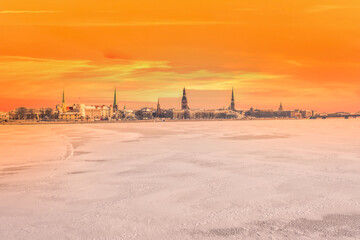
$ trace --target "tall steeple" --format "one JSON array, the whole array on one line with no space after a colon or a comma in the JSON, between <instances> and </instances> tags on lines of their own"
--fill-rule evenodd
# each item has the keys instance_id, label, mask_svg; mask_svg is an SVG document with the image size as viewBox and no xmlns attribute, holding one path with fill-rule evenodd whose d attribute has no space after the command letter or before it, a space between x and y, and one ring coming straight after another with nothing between
<instances>
[{"instance_id":1,"label":"tall steeple","mask_svg":"<svg viewBox=\"0 0 360 240\"><path fill-rule=\"evenodd\" d=\"M281 102L278 110L280 111L283 111L283 106Z\"/></svg>"},{"instance_id":2,"label":"tall steeple","mask_svg":"<svg viewBox=\"0 0 360 240\"><path fill-rule=\"evenodd\" d=\"M159 97L158 100L157 107L156 116L159 118L161 110L159 101Z\"/></svg>"},{"instance_id":3,"label":"tall steeple","mask_svg":"<svg viewBox=\"0 0 360 240\"><path fill-rule=\"evenodd\" d=\"M116 88L114 90L114 96L113 107L114 111L117 111L118 109L117 99L117 95Z\"/></svg>"},{"instance_id":4,"label":"tall steeple","mask_svg":"<svg viewBox=\"0 0 360 240\"><path fill-rule=\"evenodd\" d=\"M63 89L62 101L63 105L65 102L65 96L64 91Z\"/></svg>"},{"instance_id":5,"label":"tall steeple","mask_svg":"<svg viewBox=\"0 0 360 240\"><path fill-rule=\"evenodd\" d=\"M234 110L233 111L235 110L235 105L234 94L234 90L232 87L232 94L231 101L230 110Z\"/></svg>"},{"instance_id":6,"label":"tall steeple","mask_svg":"<svg viewBox=\"0 0 360 240\"><path fill-rule=\"evenodd\" d=\"M65 94L63 89L62 100L61 109L64 114L66 111L65 95Z\"/></svg>"},{"instance_id":7,"label":"tall steeple","mask_svg":"<svg viewBox=\"0 0 360 240\"><path fill-rule=\"evenodd\" d=\"M183 110L187 110L189 109L188 104L187 98L186 95L186 91L185 86L183 90L183 95L181 103L181 109Z\"/></svg>"}]
</instances>

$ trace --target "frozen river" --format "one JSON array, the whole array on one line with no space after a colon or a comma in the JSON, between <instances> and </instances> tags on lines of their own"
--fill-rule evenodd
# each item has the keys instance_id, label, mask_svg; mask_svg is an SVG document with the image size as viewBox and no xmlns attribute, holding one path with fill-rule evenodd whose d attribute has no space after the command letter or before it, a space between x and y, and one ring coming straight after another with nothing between
<instances>
[{"instance_id":1,"label":"frozen river","mask_svg":"<svg viewBox=\"0 0 360 240\"><path fill-rule=\"evenodd\" d=\"M157 239L359 239L360 233L360 119L229 121L85 124L19 126L0 126L0 239Z\"/></svg>"}]
</instances>

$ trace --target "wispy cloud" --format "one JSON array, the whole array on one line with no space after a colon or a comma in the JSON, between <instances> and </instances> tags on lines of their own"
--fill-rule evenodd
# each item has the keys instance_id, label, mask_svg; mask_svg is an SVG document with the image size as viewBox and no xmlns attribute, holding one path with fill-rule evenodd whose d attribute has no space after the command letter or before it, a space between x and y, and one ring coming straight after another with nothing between
<instances>
[{"instance_id":1,"label":"wispy cloud","mask_svg":"<svg viewBox=\"0 0 360 240\"><path fill-rule=\"evenodd\" d=\"M164 61L150 61L107 59L96 62L88 60L74 60L46 59L25 57L9 56L7 57L0 57L0 84L7 85L7 89L0 89L0 95L7 97L13 97L15 93L25 95L36 94L44 98L51 98L52 91L66 87L73 90L75 95L84 96L91 95L101 97L106 97L107 91L116 85L120 86L123 90L123 98L130 101L149 101L161 97L173 97L178 95L180 89L185 85L192 89L205 90L228 90L233 86L250 88L257 85L269 86L268 81L283 78L284 76L275 75L258 72L232 71L213 71L205 69L199 69L190 71L171 66L171 63ZM15 89L22 89L20 92Z\"/></svg>"},{"instance_id":2,"label":"wispy cloud","mask_svg":"<svg viewBox=\"0 0 360 240\"><path fill-rule=\"evenodd\" d=\"M292 65L300 67L304 65L303 64L297 61L293 60L286 60L285 62Z\"/></svg>"},{"instance_id":3,"label":"wispy cloud","mask_svg":"<svg viewBox=\"0 0 360 240\"><path fill-rule=\"evenodd\" d=\"M146 22L138 21L134 21L132 22L124 22L104 23L86 23L82 24L80 23L78 24L74 23L74 25L79 26L166 26L170 25L181 26L204 25L220 25L239 24L235 22L221 21L150 21Z\"/></svg>"},{"instance_id":4,"label":"wispy cloud","mask_svg":"<svg viewBox=\"0 0 360 240\"><path fill-rule=\"evenodd\" d=\"M0 14L30 14L47 13L58 13L61 11L53 11L49 10L45 11L35 10L6 10L4 11L0 11Z\"/></svg>"},{"instance_id":5,"label":"wispy cloud","mask_svg":"<svg viewBox=\"0 0 360 240\"><path fill-rule=\"evenodd\" d=\"M116 10L98 10L94 12L103 13L119 13L122 11Z\"/></svg>"},{"instance_id":6,"label":"wispy cloud","mask_svg":"<svg viewBox=\"0 0 360 240\"><path fill-rule=\"evenodd\" d=\"M73 22L65 25L67 26L82 27L123 27L121 26L128 27L136 27L159 26L204 26L208 25L209 26L214 25L212 26L229 25L238 25L242 24L238 22L224 21L154 21L144 22L140 21L126 22L110 22L108 23L91 21L87 22ZM43 22L41 23L33 23L35 24L29 23L28 25L37 26L64 26L60 23L53 23ZM21 25L27 25L27 23L22 23Z\"/></svg>"},{"instance_id":7,"label":"wispy cloud","mask_svg":"<svg viewBox=\"0 0 360 240\"><path fill-rule=\"evenodd\" d=\"M253 8L238 8L234 9L234 11L257 11L257 9Z\"/></svg>"},{"instance_id":8,"label":"wispy cloud","mask_svg":"<svg viewBox=\"0 0 360 240\"><path fill-rule=\"evenodd\" d=\"M347 9L352 7L347 6L331 5L316 5L306 11L311 13L320 12L326 11L340 9Z\"/></svg>"}]
</instances>

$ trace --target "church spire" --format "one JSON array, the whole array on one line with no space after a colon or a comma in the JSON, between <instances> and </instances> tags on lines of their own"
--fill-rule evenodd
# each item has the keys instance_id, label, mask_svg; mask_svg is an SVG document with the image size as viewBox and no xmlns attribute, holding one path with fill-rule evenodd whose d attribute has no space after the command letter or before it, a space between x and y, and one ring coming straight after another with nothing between
<instances>
[{"instance_id":1,"label":"church spire","mask_svg":"<svg viewBox=\"0 0 360 240\"><path fill-rule=\"evenodd\" d=\"M114 106L117 105L117 100L116 91L116 87L114 90L114 100L113 104Z\"/></svg>"},{"instance_id":2,"label":"church spire","mask_svg":"<svg viewBox=\"0 0 360 240\"><path fill-rule=\"evenodd\" d=\"M160 106L159 98L158 97L157 109L156 113L156 117L159 118L160 116L161 109Z\"/></svg>"},{"instance_id":3,"label":"church spire","mask_svg":"<svg viewBox=\"0 0 360 240\"><path fill-rule=\"evenodd\" d=\"M281 102L280 101L279 111L283 111L283 106Z\"/></svg>"},{"instance_id":4,"label":"church spire","mask_svg":"<svg viewBox=\"0 0 360 240\"><path fill-rule=\"evenodd\" d=\"M65 94L63 89L62 99L62 103L65 104Z\"/></svg>"},{"instance_id":5,"label":"church spire","mask_svg":"<svg viewBox=\"0 0 360 240\"><path fill-rule=\"evenodd\" d=\"M232 99L230 100L234 101L234 90L232 86Z\"/></svg>"},{"instance_id":6,"label":"church spire","mask_svg":"<svg viewBox=\"0 0 360 240\"><path fill-rule=\"evenodd\" d=\"M187 110L189 109L188 104L187 98L186 95L186 91L185 86L183 90L183 95L181 103L181 109L183 110Z\"/></svg>"},{"instance_id":7,"label":"church spire","mask_svg":"<svg viewBox=\"0 0 360 240\"><path fill-rule=\"evenodd\" d=\"M65 113L67 109L66 108L65 97L65 93L63 89L62 100L61 109L63 113Z\"/></svg>"},{"instance_id":8,"label":"church spire","mask_svg":"<svg viewBox=\"0 0 360 240\"><path fill-rule=\"evenodd\" d=\"M235 111L235 105L234 94L234 90L232 87L232 94L231 101L230 110Z\"/></svg>"},{"instance_id":9,"label":"church spire","mask_svg":"<svg viewBox=\"0 0 360 240\"><path fill-rule=\"evenodd\" d=\"M116 88L114 90L114 98L113 107L114 111L117 111L118 109L117 99L117 95Z\"/></svg>"}]
</instances>

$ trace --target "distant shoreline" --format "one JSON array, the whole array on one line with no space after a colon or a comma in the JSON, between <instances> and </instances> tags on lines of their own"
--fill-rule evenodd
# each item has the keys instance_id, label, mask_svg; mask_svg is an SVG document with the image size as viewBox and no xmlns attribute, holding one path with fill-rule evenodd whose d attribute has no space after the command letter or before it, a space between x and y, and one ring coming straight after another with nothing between
<instances>
[{"instance_id":1,"label":"distant shoreline","mask_svg":"<svg viewBox=\"0 0 360 240\"><path fill-rule=\"evenodd\" d=\"M1 123L0 122L0 126L3 125L38 125L61 124L99 124L104 123L108 124L113 123L113 124L118 123L141 123L160 122L158 123L165 122L198 122L205 121L203 122L222 121L250 121L273 120L314 120L316 119L302 118L255 118L249 119L251 118L247 118L243 119L167 119L163 121L158 119L148 120L132 120L126 121L122 120L116 121L26 121L18 120L9 122Z\"/></svg>"}]
</instances>

